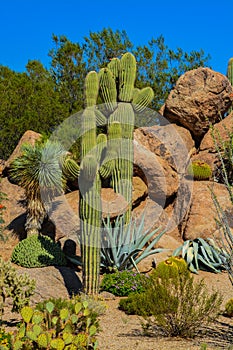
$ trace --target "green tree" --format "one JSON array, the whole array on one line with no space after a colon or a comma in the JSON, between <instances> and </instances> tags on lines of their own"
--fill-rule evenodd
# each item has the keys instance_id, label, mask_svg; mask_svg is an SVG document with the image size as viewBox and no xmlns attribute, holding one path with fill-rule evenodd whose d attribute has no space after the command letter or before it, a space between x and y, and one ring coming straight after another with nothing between
<instances>
[{"instance_id":1,"label":"green tree","mask_svg":"<svg viewBox=\"0 0 233 350\"><path fill-rule=\"evenodd\" d=\"M178 47L174 51L166 45L164 37L161 35L157 39L153 38L146 44L141 46L135 47L129 38L126 32L118 30L114 31L110 28L105 28L98 32L90 32L88 36L84 37L82 42L78 43L73 43L64 36L58 37L54 35L53 39L56 46L50 53L52 60L52 74L57 87L61 95L62 102L69 105L69 111L72 113L77 110L83 108L83 100L82 96L84 79L88 71L97 70L105 66L115 57L120 58L122 54L128 51L132 52L136 56L138 73L137 76L136 87L141 88L150 85L153 89L155 94L155 98L150 106L156 110L160 109L178 78L185 72L192 69L203 66L208 66L209 55L205 56L204 50L187 52Z\"/></svg>"},{"instance_id":2,"label":"green tree","mask_svg":"<svg viewBox=\"0 0 233 350\"><path fill-rule=\"evenodd\" d=\"M42 64L38 61L32 60L34 61L29 61L26 67L27 71L27 83L29 87L29 92L30 92L24 112L28 122L28 127L38 132L44 133L48 135L52 132L57 125L58 125L69 115L65 107L60 100L60 95L58 91L56 91L54 83L50 73L44 68Z\"/></svg>"},{"instance_id":3,"label":"green tree","mask_svg":"<svg viewBox=\"0 0 233 350\"><path fill-rule=\"evenodd\" d=\"M188 53L179 48L171 51L166 44L163 36L150 40L147 44L135 47L128 37L125 31L114 31L110 28L105 28L98 32L92 32L81 41L76 43L72 42L66 37L53 35L54 47L50 50L51 64L48 70L38 61L29 61L25 72L21 73L14 72L8 67L0 66L0 158L6 159L10 155L23 133L29 129L48 135L68 116L84 108L83 94L84 82L87 71L96 70L107 65L113 57L120 58L123 53L130 51L135 55L137 62L137 77L135 87L142 88L149 85L154 89L155 98L149 106L158 111L165 101L168 94L177 80L185 71L202 66L208 66L209 56L205 56L203 50Z\"/></svg>"},{"instance_id":4,"label":"green tree","mask_svg":"<svg viewBox=\"0 0 233 350\"><path fill-rule=\"evenodd\" d=\"M86 74L87 73L86 64L84 60L84 51L82 45L78 43L74 43L68 40L66 36L59 36L53 35L53 42L55 46L51 51L50 49L49 56L52 58L50 71L53 79L56 86L56 91L58 91L61 103L65 106L69 115L83 108L83 86Z\"/></svg>"},{"instance_id":5,"label":"green tree","mask_svg":"<svg viewBox=\"0 0 233 350\"><path fill-rule=\"evenodd\" d=\"M105 28L98 32L90 32L89 36L84 37L83 49L85 54L85 59L87 62L87 67L88 71L93 70L98 70L101 68L106 66L112 58L116 57L120 58L124 53L133 49L133 44L128 37L126 31L122 31L116 30L115 32L110 28Z\"/></svg>"},{"instance_id":6,"label":"green tree","mask_svg":"<svg viewBox=\"0 0 233 350\"><path fill-rule=\"evenodd\" d=\"M209 55L205 56L204 51L203 50L197 51L186 52L180 48L172 50L166 45L164 37L161 35L156 39L152 38L147 45L139 46L134 50L134 54L137 60L138 68L137 87L142 88L145 86L150 85L153 89L156 97L151 105L151 107L157 110L162 106L171 90L180 76L189 70L208 65Z\"/></svg>"},{"instance_id":7,"label":"green tree","mask_svg":"<svg viewBox=\"0 0 233 350\"><path fill-rule=\"evenodd\" d=\"M26 67L26 72L21 73L17 73L4 66L0 66L0 121L2 126L0 129L0 158L7 159L17 144L20 138L26 130L31 130L48 135L52 132L55 127L61 123L69 114L60 100L60 94L56 91L54 83L50 74L39 61L29 61Z\"/></svg>"},{"instance_id":8,"label":"green tree","mask_svg":"<svg viewBox=\"0 0 233 350\"><path fill-rule=\"evenodd\" d=\"M28 125L22 125L27 123L26 119L22 123L22 117L25 111L25 108L29 94L28 86L27 81L27 75L24 73L17 73L4 66L0 66L0 121L1 125L0 132L0 158L6 159L10 154L17 143L19 138L26 129L27 131Z\"/></svg>"}]
</instances>

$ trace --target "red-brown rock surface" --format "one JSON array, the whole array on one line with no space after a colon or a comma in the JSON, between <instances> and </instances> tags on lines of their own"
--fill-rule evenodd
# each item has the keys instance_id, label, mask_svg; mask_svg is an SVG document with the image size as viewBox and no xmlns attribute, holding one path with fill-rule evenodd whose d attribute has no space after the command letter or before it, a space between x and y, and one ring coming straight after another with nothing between
<instances>
[{"instance_id":1,"label":"red-brown rock surface","mask_svg":"<svg viewBox=\"0 0 233 350\"><path fill-rule=\"evenodd\" d=\"M186 129L175 124L166 124L168 125L160 126L158 125L136 129L134 133L134 140L138 142L157 156L167 161L169 165L179 173L183 173L186 164L190 153L193 151L195 145L190 132Z\"/></svg>"},{"instance_id":2,"label":"red-brown rock surface","mask_svg":"<svg viewBox=\"0 0 233 350\"><path fill-rule=\"evenodd\" d=\"M193 239L197 237L208 238L213 236L217 229L216 218L217 220L217 213L211 194L210 188L212 188L214 192L218 199L218 201L221 206L223 211L232 211L232 206L227 189L223 184L216 183L207 181L194 181L193 187L192 198L191 202L190 209L187 213L186 219L182 223L181 228L184 240Z\"/></svg>"},{"instance_id":3,"label":"red-brown rock surface","mask_svg":"<svg viewBox=\"0 0 233 350\"><path fill-rule=\"evenodd\" d=\"M233 129L233 112L230 113L230 114L219 122L214 125L214 130L210 129L205 135L200 145L200 152L207 150L212 153L216 153L216 147L214 139L216 140L216 144L220 146L222 141L226 141L230 139L230 134L232 133Z\"/></svg>"},{"instance_id":4,"label":"red-brown rock surface","mask_svg":"<svg viewBox=\"0 0 233 350\"><path fill-rule=\"evenodd\" d=\"M233 89L228 79L222 74L214 71L208 68L199 68L187 72L181 76L167 98L163 115L170 121L183 126L191 132L196 141L200 141L209 128L209 121L213 124L220 120L219 116L224 114L227 111L231 104L233 99Z\"/></svg>"},{"instance_id":5,"label":"red-brown rock surface","mask_svg":"<svg viewBox=\"0 0 233 350\"><path fill-rule=\"evenodd\" d=\"M41 134L38 133L31 130L27 130L22 136L13 152L5 164L5 167L8 167L13 160L18 157L22 154L21 149L22 145L25 143L33 145L35 144L35 142L41 138Z\"/></svg>"}]
</instances>

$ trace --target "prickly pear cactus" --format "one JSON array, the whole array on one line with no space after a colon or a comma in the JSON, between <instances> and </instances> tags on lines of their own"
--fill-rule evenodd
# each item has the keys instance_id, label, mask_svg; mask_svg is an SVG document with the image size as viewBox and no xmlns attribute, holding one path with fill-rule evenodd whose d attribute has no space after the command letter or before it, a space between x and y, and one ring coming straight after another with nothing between
<instances>
[{"instance_id":1,"label":"prickly pear cactus","mask_svg":"<svg viewBox=\"0 0 233 350\"><path fill-rule=\"evenodd\" d=\"M68 302L60 299L55 299L52 301L44 302L43 312L36 309L38 306L34 308L26 306L20 311L22 319L17 332L12 337L12 341L13 349L62 349L81 349L93 348L96 344L95 336L97 332L98 322L96 318L98 314L94 316L88 302L84 300L78 302L74 299ZM62 303L66 302L67 307L58 306Z\"/></svg>"}]
</instances>

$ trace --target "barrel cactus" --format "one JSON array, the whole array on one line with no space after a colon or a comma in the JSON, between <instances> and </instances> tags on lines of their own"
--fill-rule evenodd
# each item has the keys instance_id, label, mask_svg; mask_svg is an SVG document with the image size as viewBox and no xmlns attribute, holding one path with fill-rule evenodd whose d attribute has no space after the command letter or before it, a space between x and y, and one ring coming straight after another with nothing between
<instances>
[{"instance_id":1,"label":"barrel cactus","mask_svg":"<svg viewBox=\"0 0 233 350\"><path fill-rule=\"evenodd\" d=\"M209 180L212 176L212 170L210 166L206 163L202 161L198 160L195 160L197 161L194 161L189 165L187 170L188 174L188 175L192 176L194 180Z\"/></svg>"}]
</instances>

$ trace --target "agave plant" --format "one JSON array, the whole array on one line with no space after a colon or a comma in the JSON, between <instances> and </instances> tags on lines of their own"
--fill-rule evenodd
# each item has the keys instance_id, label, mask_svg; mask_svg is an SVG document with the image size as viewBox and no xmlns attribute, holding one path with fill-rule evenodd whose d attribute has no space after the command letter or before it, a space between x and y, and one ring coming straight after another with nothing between
<instances>
[{"instance_id":1,"label":"agave plant","mask_svg":"<svg viewBox=\"0 0 233 350\"><path fill-rule=\"evenodd\" d=\"M135 268L138 272L137 264L148 256L163 251L163 248L154 248L154 247L165 232L163 229L157 236L153 237L160 229L159 227L151 232L148 230L144 231L144 214L139 225L132 218L128 224L124 224L125 222L123 216L118 216L113 225L112 224L109 217L107 217L106 221L103 221L104 225L102 238L101 257L101 269L112 271L128 270Z\"/></svg>"},{"instance_id":2,"label":"agave plant","mask_svg":"<svg viewBox=\"0 0 233 350\"><path fill-rule=\"evenodd\" d=\"M183 260L185 259L191 272L195 273L197 274L199 269L217 273L225 269L226 262L229 258L229 256L224 250L219 248L214 240L208 237L208 242L202 238L197 238L193 240L186 240L183 245L174 250L173 256L178 256L181 252Z\"/></svg>"},{"instance_id":3,"label":"agave plant","mask_svg":"<svg viewBox=\"0 0 233 350\"><path fill-rule=\"evenodd\" d=\"M64 177L62 173L62 165L61 163L65 155L65 151L59 143L48 141L44 143L37 143L33 146L29 144L24 144L22 147L22 156L18 157L11 163L10 172L10 176L17 184L25 189L25 191L27 202L27 215L25 227L28 236L39 233L42 224L47 215L46 208L56 194L60 194L62 192L64 184Z\"/></svg>"}]
</instances>

